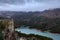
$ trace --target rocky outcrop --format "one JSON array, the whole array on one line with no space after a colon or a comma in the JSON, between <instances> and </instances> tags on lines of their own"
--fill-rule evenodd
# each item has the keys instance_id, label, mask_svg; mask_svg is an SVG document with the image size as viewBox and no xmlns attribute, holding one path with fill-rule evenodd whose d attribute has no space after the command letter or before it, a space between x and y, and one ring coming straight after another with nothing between
<instances>
[{"instance_id":1,"label":"rocky outcrop","mask_svg":"<svg viewBox=\"0 0 60 40\"><path fill-rule=\"evenodd\" d=\"M6 25L4 25L5 27L2 31L3 36L3 40L16 40L16 37L14 36L16 36L14 32L14 24L13 19L5 19L0 21L4 22L2 23Z\"/></svg>"}]
</instances>

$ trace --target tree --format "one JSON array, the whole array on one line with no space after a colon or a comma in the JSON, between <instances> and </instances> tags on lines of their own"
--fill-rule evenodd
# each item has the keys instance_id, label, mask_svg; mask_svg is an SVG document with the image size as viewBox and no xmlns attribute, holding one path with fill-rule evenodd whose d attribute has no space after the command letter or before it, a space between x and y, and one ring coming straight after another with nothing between
<instances>
[{"instance_id":1,"label":"tree","mask_svg":"<svg viewBox=\"0 0 60 40\"><path fill-rule=\"evenodd\" d=\"M3 36L2 31L6 28L4 27L8 27L8 21L6 20L2 21L0 21L0 40L3 40L2 34Z\"/></svg>"}]
</instances>

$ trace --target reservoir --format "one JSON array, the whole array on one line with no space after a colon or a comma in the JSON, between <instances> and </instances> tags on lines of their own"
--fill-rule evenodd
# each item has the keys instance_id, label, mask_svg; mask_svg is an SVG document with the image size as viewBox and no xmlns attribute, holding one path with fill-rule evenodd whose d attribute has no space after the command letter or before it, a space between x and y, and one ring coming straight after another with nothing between
<instances>
[{"instance_id":1,"label":"reservoir","mask_svg":"<svg viewBox=\"0 0 60 40\"><path fill-rule=\"evenodd\" d=\"M27 34L32 34L44 36L52 38L54 40L60 40L60 34L51 33L46 31L47 32L43 32L39 30L35 29L30 29L27 27L19 27L21 28L16 28L15 31L16 31Z\"/></svg>"}]
</instances>

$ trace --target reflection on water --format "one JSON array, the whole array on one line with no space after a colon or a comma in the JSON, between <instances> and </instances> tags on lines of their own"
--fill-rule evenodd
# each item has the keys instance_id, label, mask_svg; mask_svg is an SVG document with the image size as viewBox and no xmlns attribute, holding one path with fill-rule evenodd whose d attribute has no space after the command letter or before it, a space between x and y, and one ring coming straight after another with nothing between
<instances>
[{"instance_id":1,"label":"reflection on water","mask_svg":"<svg viewBox=\"0 0 60 40\"><path fill-rule=\"evenodd\" d=\"M39 30L33 29L29 29L28 27L24 28L26 27L21 27L14 30L16 30L16 31L27 34L36 34L48 37L53 38L55 40L60 40L60 34L55 34L47 32L43 32Z\"/></svg>"}]
</instances>

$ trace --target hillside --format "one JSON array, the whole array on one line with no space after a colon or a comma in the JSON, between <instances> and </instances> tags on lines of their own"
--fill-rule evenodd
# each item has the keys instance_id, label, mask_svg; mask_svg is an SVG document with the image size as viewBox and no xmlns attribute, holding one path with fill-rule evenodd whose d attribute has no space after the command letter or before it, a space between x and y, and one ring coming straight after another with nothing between
<instances>
[{"instance_id":1,"label":"hillside","mask_svg":"<svg viewBox=\"0 0 60 40\"><path fill-rule=\"evenodd\" d=\"M13 16L15 21L15 26L17 27L23 25L30 26L30 28L35 28L43 31L47 30L51 30L51 32L58 33L60 33L59 29L60 31L60 9L54 9L52 10L46 10L42 12L29 12L25 13L27 12L24 13L24 12L19 15L18 14Z\"/></svg>"},{"instance_id":2,"label":"hillside","mask_svg":"<svg viewBox=\"0 0 60 40\"><path fill-rule=\"evenodd\" d=\"M47 37L38 35L32 34L27 35L29 34L27 34L21 33L14 30L15 28L14 27L14 23L12 19L8 19L1 17L0 18L0 40L52 40L54 39Z\"/></svg>"},{"instance_id":3,"label":"hillside","mask_svg":"<svg viewBox=\"0 0 60 40\"><path fill-rule=\"evenodd\" d=\"M28 12L24 12L18 11L19 12L15 11L8 11L2 12L4 11L0 12L0 13L3 17L3 14L5 14L4 17L8 16L6 17L11 16L13 17L11 18L13 18L15 23L15 27L18 27L22 25L30 26L30 28L34 28L44 31L49 30L54 33L60 33L59 29L60 31L60 8L56 8L56 9L47 10L43 11L39 11L31 12L33 11Z\"/></svg>"}]
</instances>

